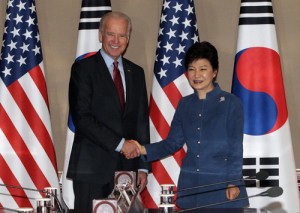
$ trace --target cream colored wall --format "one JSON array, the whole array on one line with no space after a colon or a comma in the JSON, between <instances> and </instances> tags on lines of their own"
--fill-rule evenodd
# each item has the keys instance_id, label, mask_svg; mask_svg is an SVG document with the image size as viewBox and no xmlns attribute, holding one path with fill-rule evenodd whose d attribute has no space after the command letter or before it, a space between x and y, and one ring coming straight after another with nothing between
<instances>
[{"instance_id":1,"label":"cream colored wall","mask_svg":"<svg viewBox=\"0 0 300 213\"><path fill-rule=\"evenodd\" d=\"M67 94L70 68L75 56L79 18L81 5L81 0L36 0L38 14L39 28L41 37L50 105L53 134L59 169L63 168L68 109ZM299 38L300 34L300 2L296 0L273 0L273 6L277 30L278 42L281 58L289 116L297 169L300 168L300 156L298 155L300 147L300 100L299 96L300 86L300 56L298 52L300 48ZM194 0L196 9L197 21L201 40L207 40L213 43L219 51L220 65L218 80L220 84L225 90L230 91L236 47L240 0ZM125 12L133 19L133 32L126 56L145 68L148 89L150 93L158 30L162 0L111 0L113 10L119 10ZM0 0L0 42L2 43L3 28L7 1Z\"/></svg>"}]
</instances>

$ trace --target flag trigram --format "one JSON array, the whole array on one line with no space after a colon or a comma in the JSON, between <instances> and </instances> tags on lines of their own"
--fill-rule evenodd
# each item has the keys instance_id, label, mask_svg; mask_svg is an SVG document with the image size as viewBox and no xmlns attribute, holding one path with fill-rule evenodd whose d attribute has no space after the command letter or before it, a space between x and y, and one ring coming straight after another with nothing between
<instances>
[{"instance_id":1,"label":"flag trigram","mask_svg":"<svg viewBox=\"0 0 300 213\"><path fill-rule=\"evenodd\" d=\"M245 180L245 183L247 187L267 187L280 186L279 181L279 158L277 157L264 157L260 158L244 158L243 161L243 176L247 177L250 176L255 176L255 174L259 171L265 171L270 176L265 180L260 180L258 181L254 179L252 180Z\"/></svg>"}]
</instances>

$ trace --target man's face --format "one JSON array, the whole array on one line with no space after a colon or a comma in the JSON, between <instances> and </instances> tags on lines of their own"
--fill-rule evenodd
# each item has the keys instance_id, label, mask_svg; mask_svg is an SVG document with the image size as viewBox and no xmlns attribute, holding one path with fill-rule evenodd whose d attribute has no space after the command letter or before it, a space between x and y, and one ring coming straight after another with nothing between
<instances>
[{"instance_id":1,"label":"man's face","mask_svg":"<svg viewBox=\"0 0 300 213\"><path fill-rule=\"evenodd\" d=\"M127 31L128 27L128 24L126 20L122 19L113 18L109 18L105 21L103 29L104 30L99 32L99 39L101 43L102 41L102 49L111 57L115 60L117 60L120 55L122 55L126 48L129 40L129 32Z\"/></svg>"}]
</instances>

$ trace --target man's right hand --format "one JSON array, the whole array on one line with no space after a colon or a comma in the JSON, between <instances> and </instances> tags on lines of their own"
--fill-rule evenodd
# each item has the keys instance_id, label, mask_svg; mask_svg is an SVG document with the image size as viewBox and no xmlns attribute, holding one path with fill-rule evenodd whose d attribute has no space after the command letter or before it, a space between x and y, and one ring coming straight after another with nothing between
<instances>
[{"instance_id":1,"label":"man's right hand","mask_svg":"<svg viewBox=\"0 0 300 213\"><path fill-rule=\"evenodd\" d=\"M121 150L121 153L124 154L127 159L135 158L136 157L140 156L141 152L140 154L140 145L137 141L133 140L125 140L125 141Z\"/></svg>"}]
</instances>

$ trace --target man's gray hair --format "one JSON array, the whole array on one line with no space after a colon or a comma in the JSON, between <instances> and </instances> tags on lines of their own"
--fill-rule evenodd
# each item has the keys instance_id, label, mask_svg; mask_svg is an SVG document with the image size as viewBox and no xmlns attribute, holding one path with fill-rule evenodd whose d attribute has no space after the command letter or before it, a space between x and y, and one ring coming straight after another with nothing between
<instances>
[{"instance_id":1,"label":"man's gray hair","mask_svg":"<svg viewBox=\"0 0 300 213\"><path fill-rule=\"evenodd\" d=\"M121 19L123 19L127 21L128 25L127 31L128 35L129 36L130 36L132 29L132 25L130 17L123 13L118 11L111 11L113 12L109 12L102 16L102 17L99 24L99 31L102 32L104 28L106 20L110 18Z\"/></svg>"}]
</instances>

